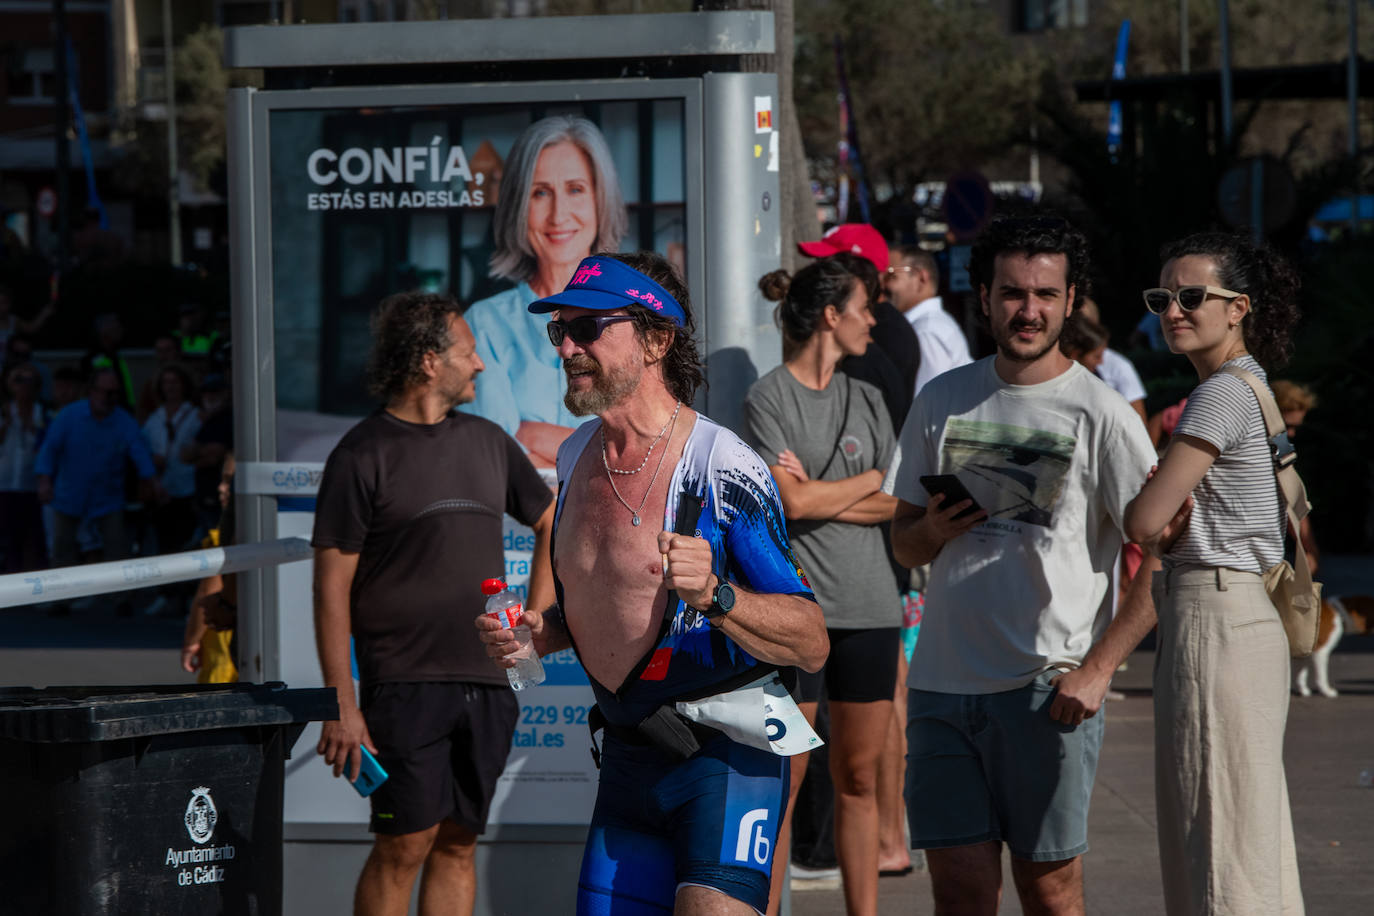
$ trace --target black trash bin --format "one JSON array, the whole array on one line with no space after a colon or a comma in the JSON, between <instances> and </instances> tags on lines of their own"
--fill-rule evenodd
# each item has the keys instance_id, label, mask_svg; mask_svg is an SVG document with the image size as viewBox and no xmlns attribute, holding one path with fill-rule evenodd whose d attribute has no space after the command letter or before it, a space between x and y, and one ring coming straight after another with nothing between
<instances>
[{"instance_id":1,"label":"black trash bin","mask_svg":"<svg viewBox=\"0 0 1374 916\"><path fill-rule=\"evenodd\" d=\"M282 905L282 838L284 761L307 722L339 717L333 689L287 689L283 683L159 687L0 689L0 842L0 915L104 916L108 914L278 916Z\"/></svg>"}]
</instances>

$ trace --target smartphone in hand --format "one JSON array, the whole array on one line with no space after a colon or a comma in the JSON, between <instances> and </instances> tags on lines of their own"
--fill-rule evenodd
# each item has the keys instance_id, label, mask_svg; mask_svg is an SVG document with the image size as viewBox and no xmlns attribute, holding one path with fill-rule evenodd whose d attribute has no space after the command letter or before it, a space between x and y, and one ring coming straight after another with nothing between
<instances>
[{"instance_id":1,"label":"smartphone in hand","mask_svg":"<svg viewBox=\"0 0 1374 916\"><path fill-rule=\"evenodd\" d=\"M960 520L983 509L969 492L956 475L950 474L920 476L919 481L932 496L938 494L944 497L943 507L948 507L966 500L971 501L971 505L954 516L954 520Z\"/></svg>"},{"instance_id":2,"label":"smartphone in hand","mask_svg":"<svg viewBox=\"0 0 1374 916\"><path fill-rule=\"evenodd\" d=\"M357 780L351 783L361 797L367 797L388 779L389 775L365 746L360 745L361 763Z\"/></svg>"}]
</instances>

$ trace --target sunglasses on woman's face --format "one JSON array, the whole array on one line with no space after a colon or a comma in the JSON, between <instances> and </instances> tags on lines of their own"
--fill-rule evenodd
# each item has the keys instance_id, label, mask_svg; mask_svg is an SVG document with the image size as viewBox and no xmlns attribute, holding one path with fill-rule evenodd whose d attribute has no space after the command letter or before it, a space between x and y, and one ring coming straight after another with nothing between
<instances>
[{"instance_id":1,"label":"sunglasses on woman's face","mask_svg":"<svg viewBox=\"0 0 1374 916\"><path fill-rule=\"evenodd\" d=\"M1201 306L1209 296L1216 296L1230 300L1245 295L1227 289L1206 285L1189 285L1180 287L1176 292L1166 288L1151 288L1143 291L1144 302L1151 312L1162 315L1167 311L1172 301L1176 299L1184 312L1192 312Z\"/></svg>"},{"instance_id":2,"label":"sunglasses on woman's face","mask_svg":"<svg viewBox=\"0 0 1374 916\"><path fill-rule=\"evenodd\" d=\"M570 338L575 344L584 345L597 341L607 326L618 322L633 321L634 317L625 315L615 316L582 316L565 321L557 319L550 320L547 325L547 334L554 347L560 347L565 337Z\"/></svg>"}]
</instances>

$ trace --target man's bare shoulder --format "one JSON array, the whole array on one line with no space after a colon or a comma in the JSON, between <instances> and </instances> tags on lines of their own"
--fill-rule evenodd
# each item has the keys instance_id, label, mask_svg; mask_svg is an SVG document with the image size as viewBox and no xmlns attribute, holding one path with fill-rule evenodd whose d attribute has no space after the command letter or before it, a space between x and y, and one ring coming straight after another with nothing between
<instances>
[{"instance_id":1,"label":"man's bare shoulder","mask_svg":"<svg viewBox=\"0 0 1374 916\"><path fill-rule=\"evenodd\" d=\"M557 474L560 480L565 480L571 475L594 435L600 427L601 419L594 417L579 425L560 445L556 457Z\"/></svg>"}]
</instances>

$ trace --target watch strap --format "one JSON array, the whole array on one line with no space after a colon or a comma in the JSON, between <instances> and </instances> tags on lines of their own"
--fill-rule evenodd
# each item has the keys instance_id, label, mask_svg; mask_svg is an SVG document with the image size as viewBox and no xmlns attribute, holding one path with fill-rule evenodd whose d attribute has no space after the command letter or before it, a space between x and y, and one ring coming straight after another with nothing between
<instances>
[{"instance_id":1,"label":"watch strap","mask_svg":"<svg viewBox=\"0 0 1374 916\"><path fill-rule=\"evenodd\" d=\"M713 591L711 603L702 613L713 623L722 620L734 608L734 590L728 581L719 578L717 585ZM722 588L727 589L731 596L730 606L726 607L720 604L718 596Z\"/></svg>"}]
</instances>

